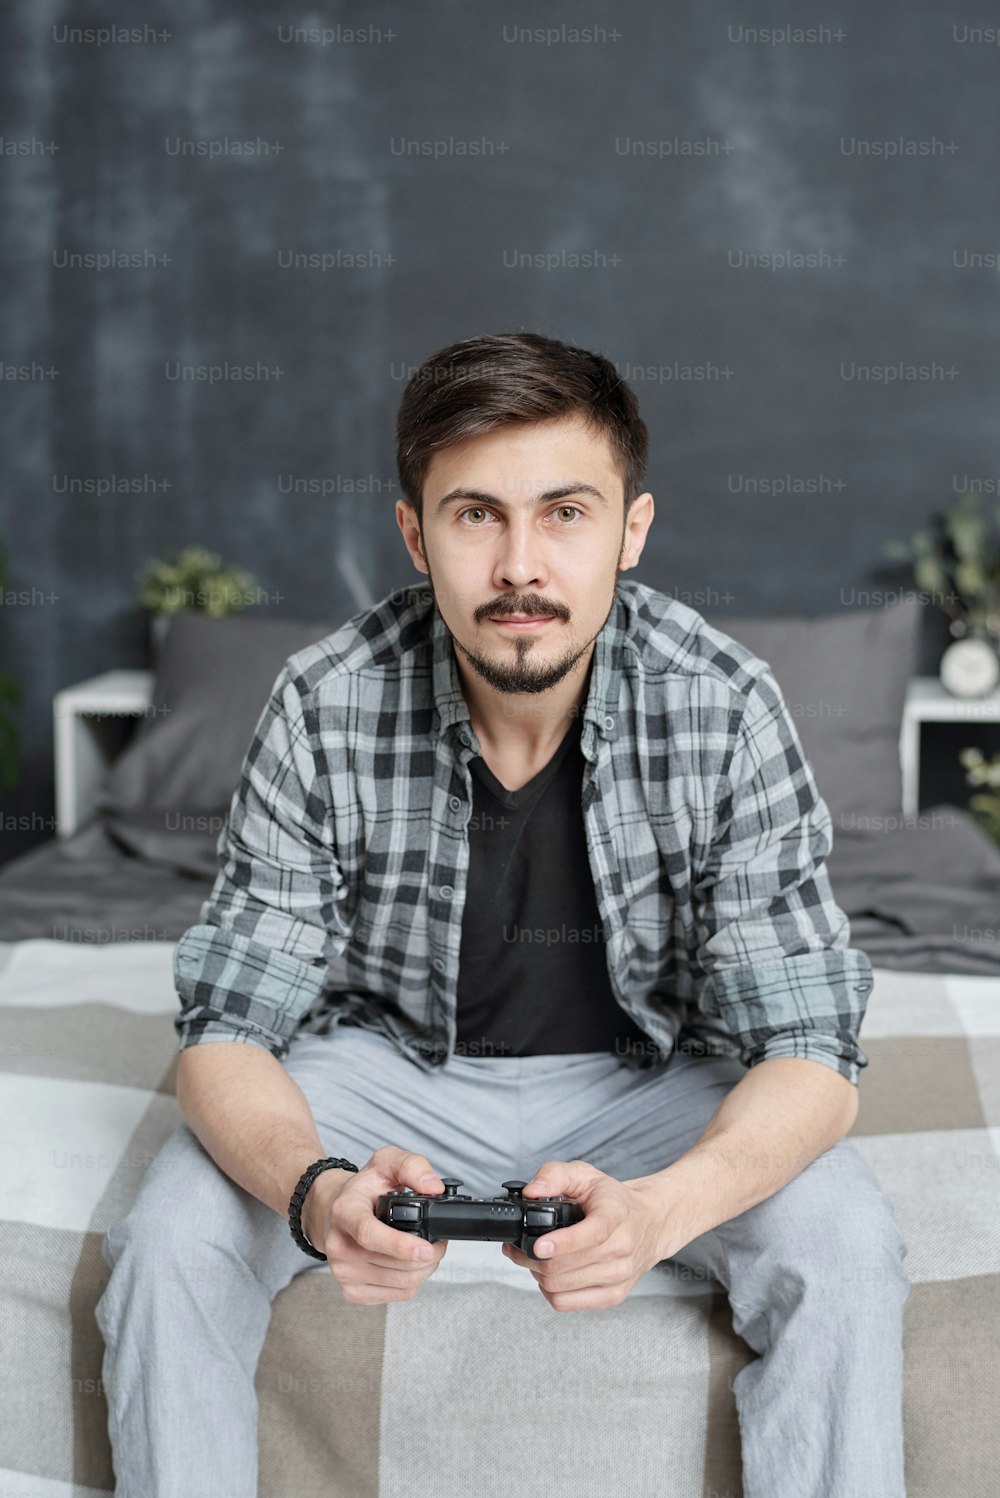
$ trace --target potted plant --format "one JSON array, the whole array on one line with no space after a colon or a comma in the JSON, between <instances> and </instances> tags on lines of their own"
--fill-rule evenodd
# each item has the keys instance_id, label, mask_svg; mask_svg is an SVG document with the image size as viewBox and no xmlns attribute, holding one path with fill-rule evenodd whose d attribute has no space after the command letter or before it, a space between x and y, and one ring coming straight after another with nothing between
<instances>
[{"instance_id":1,"label":"potted plant","mask_svg":"<svg viewBox=\"0 0 1000 1498\"><path fill-rule=\"evenodd\" d=\"M986 832L1000 845L1000 754L995 754L988 763L979 747L968 747L959 752L959 760L967 770L966 781L971 785L991 787L991 792L975 795L969 798L969 808L981 821Z\"/></svg>"},{"instance_id":2,"label":"potted plant","mask_svg":"<svg viewBox=\"0 0 1000 1498\"><path fill-rule=\"evenodd\" d=\"M929 527L915 532L909 542L891 541L884 544L883 554L892 559L910 561L918 588L928 591L950 619L949 629L954 641L945 651L940 664L941 681L956 696L981 696L993 690L1000 678L1000 534L981 513L980 495L967 490L949 512L933 514ZM1000 527L1000 507L993 516Z\"/></svg>"},{"instance_id":3,"label":"potted plant","mask_svg":"<svg viewBox=\"0 0 1000 1498\"><path fill-rule=\"evenodd\" d=\"M221 617L239 612L253 601L252 593L257 584L253 575L241 567L223 563L218 555L200 546L191 546L164 559L151 559L138 575L140 605L150 611L154 650L158 650L171 615L186 610L202 612L212 617Z\"/></svg>"},{"instance_id":4,"label":"potted plant","mask_svg":"<svg viewBox=\"0 0 1000 1498\"><path fill-rule=\"evenodd\" d=\"M10 791L17 785L19 778L18 750L19 734L13 709L21 704L22 697L19 685L9 673L0 670L0 791ZM0 589L6 589L8 579L5 548L0 540Z\"/></svg>"}]
</instances>

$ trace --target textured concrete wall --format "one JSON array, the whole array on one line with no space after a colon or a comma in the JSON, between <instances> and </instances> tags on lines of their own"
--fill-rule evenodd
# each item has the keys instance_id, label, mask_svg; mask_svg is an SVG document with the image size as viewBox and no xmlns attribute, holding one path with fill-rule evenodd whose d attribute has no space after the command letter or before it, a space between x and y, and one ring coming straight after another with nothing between
<instances>
[{"instance_id":1,"label":"textured concrete wall","mask_svg":"<svg viewBox=\"0 0 1000 1498\"><path fill-rule=\"evenodd\" d=\"M303 618L345 616L414 575L394 521L393 415L407 374L437 347L478 332L529 328L604 351L638 393L653 442L649 480L658 512L637 577L709 610L783 614L868 606L909 579L880 569L879 547L953 502L964 481L997 485L996 173L999 48L974 30L997 25L985 0L952 13L940 5L720 6L459 3L297 6L194 1L182 7L10 0L1 16L0 231L4 264L0 399L0 527L11 571L0 619L0 663L22 683L22 782L3 802L2 855L8 857L52 832L51 696L60 687L114 666L146 664L147 631L136 602L135 573L145 558L197 541L252 569L264 590L260 606ZM226 365L252 368L253 379L180 377L183 369ZM943 643L940 618L928 609L928 662Z\"/></svg>"}]
</instances>

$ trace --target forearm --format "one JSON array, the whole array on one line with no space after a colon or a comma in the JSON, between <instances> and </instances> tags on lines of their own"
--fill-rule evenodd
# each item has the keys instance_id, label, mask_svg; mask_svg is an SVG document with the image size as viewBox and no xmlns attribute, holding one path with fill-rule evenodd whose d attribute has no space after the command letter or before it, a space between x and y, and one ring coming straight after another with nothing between
<instances>
[{"instance_id":1,"label":"forearm","mask_svg":"<svg viewBox=\"0 0 1000 1498\"><path fill-rule=\"evenodd\" d=\"M664 1258L685 1243L767 1199L845 1135L857 1117L858 1089L830 1067L814 1061L792 1058L776 1058L758 1063L744 1075L719 1106L698 1142L664 1170L641 1179L664 1210Z\"/></svg>"},{"instance_id":2,"label":"forearm","mask_svg":"<svg viewBox=\"0 0 1000 1498\"><path fill-rule=\"evenodd\" d=\"M298 1179L309 1164L325 1155L306 1096L278 1059L262 1047L242 1043L215 1041L188 1046L179 1053L175 1093L183 1118L222 1171L284 1219ZM330 1191L334 1178L349 1179L349 1172L331 1169L323 1174L324 1194ZM306 1199L310 1203L312 1188Z\"/></svg>"}]
</instances>

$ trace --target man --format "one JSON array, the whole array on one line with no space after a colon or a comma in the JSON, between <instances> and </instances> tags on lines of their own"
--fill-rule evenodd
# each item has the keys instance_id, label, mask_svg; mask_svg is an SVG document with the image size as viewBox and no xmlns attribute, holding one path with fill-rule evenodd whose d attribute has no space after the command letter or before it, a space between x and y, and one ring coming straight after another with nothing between
<instances>
[{"instance_id":1,"label":"man","mask_svg":"<svg viewBox=\"0 0 1000 1498\"><path fill-rule=\"evenodd\" d=\"M634 396L605 359L536 334L473 338L439 352L409 381L398 416L399 525L413 563L431 585L392 595L287 661L259 722L218 848L223 862L211 896L177 948L180 1126L149 1169L134 1207L104 1240L112 1277L98 1308L120 1493L246 1498L257 1490L255 1371L276 1293L324 1254L342 1297L364 1305L411 1298L446 1254L375 1219L377 1195L400 1185L440 1192L445 1174L482 1196L520 1173L528 1195L563 1194L584 1206L582 1222L546 1235L536 1259L505 1246L557 1313L617 1306L653 1265L672 1257L727 1287L737 1331L760 1356L736 1376L746 1498L897 1498L904 1493L901 1415L905 1243L873 1173L845 1137L857 1114L861 1022L873 978L829 889L830 820L770 667L680 603L618 574L637 565L655 510L643 483L648 439ZM202 1357L211 1368L211 1408L192 1408L192 1377Z\"/></svg>"}]
</instances>

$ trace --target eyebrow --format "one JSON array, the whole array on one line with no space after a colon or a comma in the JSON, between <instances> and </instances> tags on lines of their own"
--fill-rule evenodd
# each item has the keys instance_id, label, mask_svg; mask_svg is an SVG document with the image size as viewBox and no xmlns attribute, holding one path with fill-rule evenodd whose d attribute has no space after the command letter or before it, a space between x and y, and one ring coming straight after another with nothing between
<instances>
[{"instance_id":1,"label":"eyebrow","mask_svg":"<svg viewBox=\"0 0 1000 1498\"><path fill-rule=\"evenodd\" d=\"M544 491L528 503L535 506L549 501L561 499L574 495L584 494L592 496L605 506L609 503L606 497L592 485L581 482L571 482L552 489ZM436 513L440 513L450 504L460 501L472 501L482 504L489 504L506 508L506 502L485 492L472 489L460 488L451 491L440 500L436 507Z\"/></svg>"}]
</instances>

